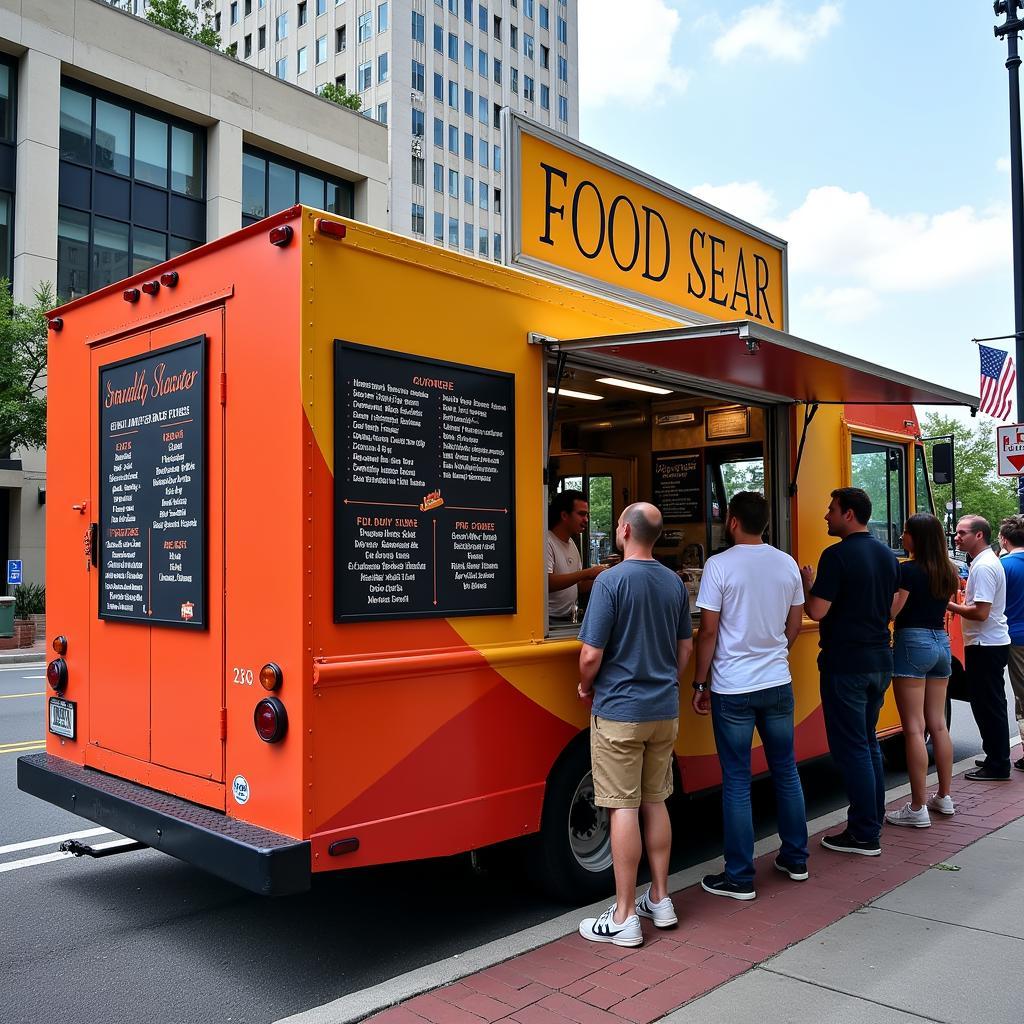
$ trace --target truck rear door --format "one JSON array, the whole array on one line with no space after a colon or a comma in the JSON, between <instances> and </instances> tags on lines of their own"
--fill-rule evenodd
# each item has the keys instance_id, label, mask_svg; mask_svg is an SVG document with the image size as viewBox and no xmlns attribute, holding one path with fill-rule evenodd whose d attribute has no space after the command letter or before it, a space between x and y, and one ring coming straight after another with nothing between
<instances>
[{"instance_id":1,"label":"truck rear door","mask_svg":"<svg viewBox=\"0 0 1024 1024\"><path fill-rule=\"evenodd\" d=\"M224 634L224 423L221 386L223 363L223 310L218 308L94 348L91 359L91 378L95 396L91 423L93 491L90 502L97 524L96 585L92 592L89 740L92 745L134 759L214 781L223 782Z\"/></svg>"}]
</instances>

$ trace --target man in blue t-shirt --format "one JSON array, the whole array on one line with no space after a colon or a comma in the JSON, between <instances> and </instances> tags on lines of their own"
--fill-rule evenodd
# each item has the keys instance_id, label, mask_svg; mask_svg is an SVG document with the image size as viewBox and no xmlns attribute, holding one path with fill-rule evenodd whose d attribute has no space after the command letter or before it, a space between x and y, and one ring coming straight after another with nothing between
<instances>
[{"instance_id":1,"label":"man in blue t-shirt","mask_svg":"<svg viewBox=\"0 0 1024 1024\"><path fill-rule=\"evenodd\" d=\"M653 558L653 547L662 532L663 519L657 507L639 502L624 509L616 526L616 544L624 560L595 579L579 637L583 645L580 655L578 697L591 707L591 752L595 804L609 810L617 902L598 918L584 919L578 930L586 940L638 947L643 941L639 916L650 918L657 927L671 927L678 921L667 888L672 829L665 803L673 790L672 761L679 714L678 680L692 654L692 629L687 591L678 576ZM643 819L643 836L652 878L650 889L636 899L636 878L641 852L640 815Z\"/></svg>"},{"instance_id":2,"label":"man in blue t-shirt","mask_svg":"<svg viewBox=\"0 0 1024 1024\"><path fill-rule=\"evenodd\" d=\"M885 790L882 760L876 734L878 717L894 670L889 624L893 599L898 586L898 560L893 552L874 538L868 529L872 508L870 497L863 489L849 487L833 490L825 517L829 536L840 538L840 542L822 551L816 578L810 565L802 568L807 616L820 624L818 661L823 712L830 751L842 775L849 802L847 827L840 833L823 837L822 847L838 852L871 856L881 855L880 837L885 808Z\"/></svg>"},{"instance_id":3,"label":"man in blue t-shirt","mask_svg":"<svg viewBox=\"0 0 1024 1024\"><path fill-rule=\"evenodd\" d=\"M1004 554L1001 559L1006 579L1006 602L1005 611L1011 642L1008 667L1011 685L1016 701L1016 712L1021 735L1024 740L1024 515L1013 515L1002 520L999 529L999 542ZM1024 755L1013 762L1013 769L1024 771Z\"/></svg>"}]
</instances>

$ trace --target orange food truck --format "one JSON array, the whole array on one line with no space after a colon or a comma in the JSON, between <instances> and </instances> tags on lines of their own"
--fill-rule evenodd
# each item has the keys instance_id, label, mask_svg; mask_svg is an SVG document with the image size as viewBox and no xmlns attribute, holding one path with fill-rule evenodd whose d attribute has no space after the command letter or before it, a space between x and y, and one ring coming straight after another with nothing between
<instances>
[{"instance_id":1,"label":"orange food truck","mask_svg":"<svg viewBox=\"0 0 1024 1024\"><path fill-rule=\"evenodd\" d=\"M608 821L592 802L586 708L576 699L578 626L549 622L542 552L549 495L561 488L582 489L591 503L584 564L609 556L615 520L627 502L650 498L662 507L667 527L655 554L696 588L705 559L724 544L724 508L737 489L762 488L772 504L771 542L813 564L828 541L822 519L832 487L858 483L872 492L875 536L897 548L905 515L932 505L913 403L975 405L977 400L786 334L786 248L780 240L600 154L513 117L509 121L508 267L297 206L55 310L50 317L47 564L48 618L53 644L46 752L19 759L19 788L258 893L302 892L317 872L455 854L533 833L537 872L563 892L589 896L611 889ZM807 620L792 652L799 759L826 752L816 669L817 626ZM689 795L721 782L710 722L689 714L685 699L677 750L678 788ZM881 734L899 730L894 708L885 707Z\"/></svg>"}]
</instances>

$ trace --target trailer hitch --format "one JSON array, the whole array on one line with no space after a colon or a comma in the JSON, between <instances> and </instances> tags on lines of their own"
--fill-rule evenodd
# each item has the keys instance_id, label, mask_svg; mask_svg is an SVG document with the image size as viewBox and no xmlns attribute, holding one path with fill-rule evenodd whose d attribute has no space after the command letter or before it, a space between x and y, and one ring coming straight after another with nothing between
<instances>
[{"instance_id":1,"label":"trailer hitch","mask_svg":"<svg viewBox=\"0 0 1024 1024\"><path fill-rule=\"evenodd\" d=\"M60 852L70 853L76 857L87 856L96 859L147 848L147 844L136 841L121 843L103 844L97 847L93 847L75 840L68 840L61 843L59 847Z\"/></svg>"}]
</instances>

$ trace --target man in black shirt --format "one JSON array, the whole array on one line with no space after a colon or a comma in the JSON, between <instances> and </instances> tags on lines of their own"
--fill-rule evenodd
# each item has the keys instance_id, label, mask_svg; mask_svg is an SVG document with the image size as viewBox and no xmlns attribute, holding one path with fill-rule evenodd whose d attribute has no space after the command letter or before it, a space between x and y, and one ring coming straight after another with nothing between
<instances>
[{"instance_id":1,"label":"man in black shirt","mask_svg":"<svg viewBox=\"0 0 1024 1024\"><path fill-rule=\"evenodd\" d=\"M872 507L868 493L858 488L834 489L825 519L829 536L842 538L822 553L816 578L810 565L802 568L807 616L820 623L820 651L818 660L823 711L830 750L842 774L850 805L846 830L822 839L822 846L838 852L874 856L881 854L880 835L884 812L884 780L881 754L876 735L877 720L894 671L889 628L891 607L898 583L898 562L893 552L874 538L867 529Z\"/></svg>"}]
</instances>

